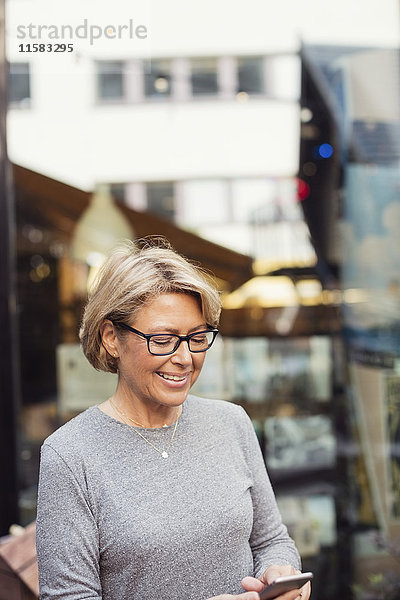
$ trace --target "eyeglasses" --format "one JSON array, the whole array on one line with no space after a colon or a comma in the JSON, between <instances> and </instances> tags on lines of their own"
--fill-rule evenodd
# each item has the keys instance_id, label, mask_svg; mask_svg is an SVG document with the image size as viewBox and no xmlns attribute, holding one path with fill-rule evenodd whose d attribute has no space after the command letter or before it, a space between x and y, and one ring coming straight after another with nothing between
<instances>
[{"instance_id":1,"label":"eyeglasses","mask_svg":"<svg viewBox=\"0 0 400 600\"><path fill-rule=\"evenodd\" d=\"M166 333L164 334L145 334L134 328L124 323L120 322L114 324L146 339L148 350L152 355L162 356L172 354L176 351L182 342L186 340L190 352L195 353L205 352L211 347L218 333L218 329L211 329L200 331L184 336Z\"/></svg>"}]
</instances>

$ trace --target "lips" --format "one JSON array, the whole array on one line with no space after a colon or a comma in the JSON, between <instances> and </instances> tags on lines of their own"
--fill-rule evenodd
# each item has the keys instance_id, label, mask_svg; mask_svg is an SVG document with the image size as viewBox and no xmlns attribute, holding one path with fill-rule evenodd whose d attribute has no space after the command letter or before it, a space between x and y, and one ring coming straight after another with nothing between
<instances>
[{"instance_id":1,"label":"lips","mask_svg":"<svg viewBox=\"0 0 400 600\"><path fill-rule=\"evenodd\" d=\"M189 376L189 372L183 375L176 375L159 372L157 372L158 375L166 381L181 382L185 381Z\"/></svg>"}]
</instances>

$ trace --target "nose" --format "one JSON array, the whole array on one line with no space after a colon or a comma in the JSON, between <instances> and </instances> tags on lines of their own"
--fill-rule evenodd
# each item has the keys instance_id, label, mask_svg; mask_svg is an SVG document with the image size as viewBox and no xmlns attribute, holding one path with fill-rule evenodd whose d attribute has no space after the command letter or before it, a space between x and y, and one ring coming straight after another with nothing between
<instances>
[{"instance_id":1,"label":"nose","mask_svg":"<svg viewBox=\"0 0 400 600\"><path fill-rule=\"evenodd\" d=\"M177 349L171 356L171 361L177 364L185 364L183 365L191 364L192 360L192 356L187 341L182 341Z\"/></svg>"}]
</instances>

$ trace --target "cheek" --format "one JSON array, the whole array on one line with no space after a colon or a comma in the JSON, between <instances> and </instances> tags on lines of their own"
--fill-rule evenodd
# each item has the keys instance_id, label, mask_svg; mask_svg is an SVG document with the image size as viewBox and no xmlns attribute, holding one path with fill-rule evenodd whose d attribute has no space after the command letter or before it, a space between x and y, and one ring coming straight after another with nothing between
<instances>
[{"instance_id":1,"label":"cheek","mask_svg":"<svg viewBox=\"0 0 400 600\"><path fill-rule=\"evenodd\" d=\"M154 369L154 363L146 349L140 346L136 346L132 348L126 348L121 352L120 371L127 379L137 379L140 381L149 376Z\"/></svg>"},{"instance_id":2,"label":"cheek","mask_svg":"<svg viewBox=\"0 0 400 600\"><path fill-rule=\"evenodd\" d=\"M200 353L202 354L195 355L194 361L194 365L193 382L197 379L200 374L202 368L204 363L205 357L205 353Z\"/></svg>"}]
</instances>

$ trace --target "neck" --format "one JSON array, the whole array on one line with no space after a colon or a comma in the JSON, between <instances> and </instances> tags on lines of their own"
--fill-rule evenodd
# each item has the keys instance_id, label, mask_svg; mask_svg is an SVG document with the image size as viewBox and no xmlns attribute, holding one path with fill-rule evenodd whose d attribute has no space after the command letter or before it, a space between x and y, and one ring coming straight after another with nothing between
<instances>
[{"instance_id":1,"label":"neck","mask_svg":"<svg viewBox=\"0 0 400 600\"><path fill-rule=\"evenodd\" d=\"M118 391L110 398L109 402L114 416L119 420L123 420L128 421L133 426L149 428L159 428L173 424L180 415L182 410L182 406L171 406L157 405L151 406L147 404L143 404L124 398Z\"/></svg>"}]
</instances>

